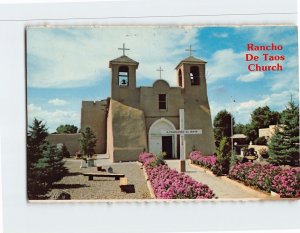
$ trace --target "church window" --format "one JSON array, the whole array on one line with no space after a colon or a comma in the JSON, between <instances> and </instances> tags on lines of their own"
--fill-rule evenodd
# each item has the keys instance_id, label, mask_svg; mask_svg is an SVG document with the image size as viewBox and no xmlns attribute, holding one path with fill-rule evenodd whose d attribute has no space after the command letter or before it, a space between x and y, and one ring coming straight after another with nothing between
<instances>
[{"instance_id":1,"label":"church window","mask_svg":"<svg viewBox=\"0 0 300 233\"><path fill-rule=\"evenodd\" d=\"M178 73L178 85L181 87L183 87L182 78L182 73L181 68Z\"/></svg>"},{"instance_id":2,"label":"church window","mask_svg":"<svg viewBox=\"0 0 300 233\"><path fill-rule=\"evenodd\" d=\"M167 108L166 98L166 94L159 94L159 100L158 98L159 102L159 110L166 110Z\"/></svg>"},{"instance_id":3,"label":"church window","mask_svg":"<svg viewBox=\"0 0 300 233\"><path fill-rule=\"evenodd\" d=\"M126 66L122 66L120 67L119 68L118 76L119 78L119 86L128 86L129 78L129 68Z\"/></svg>"},{"instance_id":4,"label":"church window","mask_svg":"<svg viewBox=\"0 0 300 233\"><path fill-rule=\"evenodd\" d=\"M190 75L191 85L200 85L200 81L199 68L196 66L192 66L190 69Z\"/></svg>"}]
</instances>

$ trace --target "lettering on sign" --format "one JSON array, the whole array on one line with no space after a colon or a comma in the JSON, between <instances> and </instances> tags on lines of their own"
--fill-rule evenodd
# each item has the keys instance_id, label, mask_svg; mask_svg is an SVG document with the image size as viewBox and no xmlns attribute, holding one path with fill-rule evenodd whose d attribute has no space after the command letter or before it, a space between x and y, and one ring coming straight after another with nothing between
<instances>
[{"instance_id":1,"label":"lettering on sign","mask_svg":"<svg viewBox=\"0 0 300 233\"><path fill-rule=\"evenodd\" d=\"M177 134L181 134L185 135L192 134L202 134L202 129L192 129L188 130L162 130L161 133L164 134L172 134L170 135Z\"/></svg>"}]
</instances>

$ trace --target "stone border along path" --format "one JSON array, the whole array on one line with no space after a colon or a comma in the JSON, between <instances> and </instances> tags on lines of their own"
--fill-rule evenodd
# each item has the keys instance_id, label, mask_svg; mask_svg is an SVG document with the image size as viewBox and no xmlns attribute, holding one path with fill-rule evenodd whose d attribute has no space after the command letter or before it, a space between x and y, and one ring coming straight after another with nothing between
<instances>
[{"instance_id":1,"label":"stone border along path","mask_svg":"<svg viewBox=\"0 0 300 233\"><path fill-rule=\"evenodd\" d=\"M202 169L199 169L190 164L187 159L186 164L186 171L185 173L194 179L204 184L207 184L213 191L219 199L271 199L270 195L264 193L250 188L246 186L230 180L224 179L224 177L217 177L208 172L206 172ZM179 160L165 160L169 167L178 171L179 171Z\"/></svg>"}]
</instances>

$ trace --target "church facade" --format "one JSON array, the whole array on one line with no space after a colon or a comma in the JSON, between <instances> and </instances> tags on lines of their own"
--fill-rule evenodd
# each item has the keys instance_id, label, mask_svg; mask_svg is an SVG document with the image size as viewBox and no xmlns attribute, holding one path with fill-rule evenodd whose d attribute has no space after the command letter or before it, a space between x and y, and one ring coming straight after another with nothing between
<instances>
[{"instance_id":1,"label":"church facade","mask_svg":"<svg viewBox=\"0 0 300 233\"><path fill-rule=\"evenodd\" d=\"M180 130L180 121L179 110L184 108L184 129L201 129L203 134L185 135L185 142L184 151L187 156L193 150L201 150L206 156L215 153L214 135L213 132L210 109L207 94L205 71L206 62L191 55L179 62L176 68L177 80L178 86L172 87L164 80L160 79L155 81L152 86L146 87L136 87L136 70L138 69L139 63L125 55L124 50L122 56L108 62L111 70L111 97L101 101L82 101L81 118L81 130L88 126L95 132L97 138L96 153L107 153L112 161L116 162L121 161L136 161L140 152L147 151L157 154L164 151L166 154L166 158L179 158L182 150L178 134L166 134L165 132L169 130Z\"/></svg>"}]
</instances>

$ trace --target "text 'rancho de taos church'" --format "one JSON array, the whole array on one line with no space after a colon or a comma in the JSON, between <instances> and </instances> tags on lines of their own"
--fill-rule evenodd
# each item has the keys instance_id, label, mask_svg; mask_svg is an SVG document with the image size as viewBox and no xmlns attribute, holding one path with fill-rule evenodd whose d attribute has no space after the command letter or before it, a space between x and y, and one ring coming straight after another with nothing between
<instances>
[{"instance_id":1,"label":"text 'rancho de taos church'","mask_svg":"<svg viewBox=\"0 0 300 233\"><path fill-rule=\"evenodd\" d=\"M168 130L176 130L180 129L180 118L179 113L180 109L184 109L184 129L201 129L203 134L185 135L185 154L187 155L193 150L200 150L206 155L213 154L215 150L214 138L209 104L207 94L205 71L206 62L192 56L190 51L190 56L180 61L176 68L178 87L172 87L165 81L161 79L155 81L151 87L136 87L136 70L138 69L139 63L125 55L125 48L123 45L123 56L117 58L109 62L109 67L111 70L111 97L106 100L98 101L82 101L81 118L81 130L88 126L93 130L97 138L97 142L95 150L96 153L107 153L110 159L115 162L122 161L136 161L141 151L147 151L157 154L163 152L167 153L166 158L179 158L181 147L178 134L163 134Z\"/></svg>"}]
</instances>

